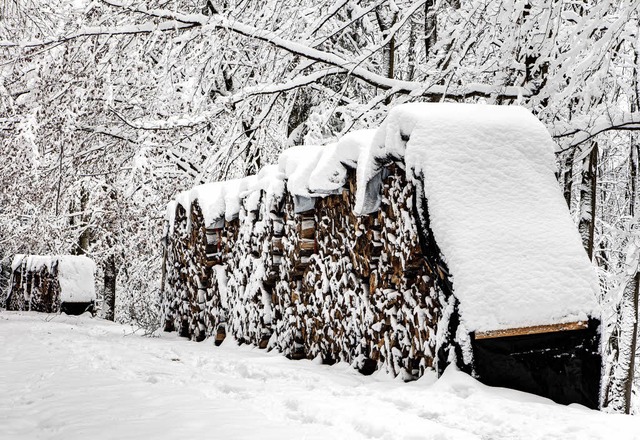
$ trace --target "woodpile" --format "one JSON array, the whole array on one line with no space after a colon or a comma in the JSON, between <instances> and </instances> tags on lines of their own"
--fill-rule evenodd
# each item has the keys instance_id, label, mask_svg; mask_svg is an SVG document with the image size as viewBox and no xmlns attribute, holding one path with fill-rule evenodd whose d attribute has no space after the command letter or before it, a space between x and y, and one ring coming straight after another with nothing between
<instances>
[{"instance_id":1,"label":"woodpile","mask_svg":"<svg viewBox=\"0 0 640 440\"><path fill-rule=\"evenodd\" d=\"M19 265L13 267L10 285L10 293L7 300L7 309L19 311L34 311L48 313L54 313L60 311L60 285L58 281L58 261L52 261L48 264L29 264L29 258L23 258Z\"/></svg>"},{"instance_id":2,"label":"woodpile","mask_svg":"<svg viewBox=\"0 0 640 440\"><path fill-rule=\"evenodd\" d=\"M366 374L380 368L406 379L416 378L433 366L436 353L436 324L439 320L441 295L434 275L424 260L415 217L415 189L399 165L390 163L383 176L382 205L375 215L360 217L354 215L355 171L351 170L340 193L314 198L315 208L296 213L295 196L285 191L282 197L267 197L264 191L250 191L244 196L238 217L216 229L206 225L196 200L189 206L191 222L187 222L185 206L176 205L172 231L167 238L166 277L163 299L167 331L179 331L181 335L197 340L215 335L216 345L230 335L238 342L276 350L291 358L320 358L326 363L347 362Z\"/></svg>"},{"instance_id":3,"label":"woodpile","mask_svg":"<svg viewBox=\"0 0 640 440\"><path fill-rule=\"evenodd\" d=\"M21 311L32 311L48 313L57 313L62 311L69 314L80 314L86 311L93 311L95 300L95 287L94 280L95 264L89 258L82 256L59 256L15 255L11 269L11 276L9 284L9 291L5 305L8 310Z\"/></svg>"}]
</instances>

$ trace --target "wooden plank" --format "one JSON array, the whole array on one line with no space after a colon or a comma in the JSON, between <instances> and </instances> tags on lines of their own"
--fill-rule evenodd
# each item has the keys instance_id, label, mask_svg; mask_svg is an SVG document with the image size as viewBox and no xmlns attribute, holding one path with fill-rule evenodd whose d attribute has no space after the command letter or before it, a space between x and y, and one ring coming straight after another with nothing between
<instances>
[{"instance_id":1,"label":"wooden plank","mask_svg":"<svg viewBox=\"0 0 640 440\"><path fill-rule=\"evenodd\" d=\"M475 332L475 340L506 337L538 334L586 329L589 324L585 321L577 321L568 323L533 326L481 332Z\"/></svg>"}]
</instances>

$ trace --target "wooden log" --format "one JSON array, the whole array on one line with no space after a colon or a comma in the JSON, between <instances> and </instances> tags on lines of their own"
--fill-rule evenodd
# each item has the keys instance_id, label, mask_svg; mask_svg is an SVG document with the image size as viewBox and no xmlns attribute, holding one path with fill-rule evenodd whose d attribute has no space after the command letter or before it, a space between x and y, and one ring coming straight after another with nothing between
<instances>
[{"instance_id":1,"label":"wooden log","mask_svg":"<svg viewBox=\"0 0 640 440\"><path fill-rule=\"evenodd\" d=\"M301 222L301 226L300 237L303 239L315 239L316 229L316 224L315 219L311 218L303 218Z\"/></svg>"},{"instance_id":2,"label":"wooden log","mask_svg":"<svg viewBox=\"0 0 640 440\"><path fill-rule=\"evenodd\" d=\"M588 329L588 322L584 321L576 321L567 323L557 324L541 325L497 330L478 332L473 333L476 340L485 339L508 337L558 332Z\"/></svg>"}]
</instances>

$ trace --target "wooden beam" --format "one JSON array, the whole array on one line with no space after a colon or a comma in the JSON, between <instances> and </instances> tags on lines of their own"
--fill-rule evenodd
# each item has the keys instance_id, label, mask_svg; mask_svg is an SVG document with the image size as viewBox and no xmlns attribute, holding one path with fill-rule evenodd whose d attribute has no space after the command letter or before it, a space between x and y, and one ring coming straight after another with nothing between
<instances>
[{"instance_id":1,"label":"wooden beam","mask_svg":"<svg viewBox=\"0 0 640 440\"><path fill-rule=\"evenodd\" d=\"M569 323L544 325L525 327L479 332L475 332L475 340L484 339L497 338L514 336L518 336L557 332L587 329L588 325L587 321L578 321Z\"/></svg>"}]
</instances>

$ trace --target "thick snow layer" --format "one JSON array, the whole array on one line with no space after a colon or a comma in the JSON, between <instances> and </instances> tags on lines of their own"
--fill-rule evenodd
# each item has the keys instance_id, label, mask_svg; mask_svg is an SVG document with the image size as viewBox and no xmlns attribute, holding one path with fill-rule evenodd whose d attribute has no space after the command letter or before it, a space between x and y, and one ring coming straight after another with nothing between
<instances>
[{"instance_id":1,"label":"thick snow layer","mask_svg":"<svg viewBox=\"0 0 640 440\"><path fill-rule=\"evenodd\" d=\"M174 231L175 213L176 204L181 205L187 213L187 227L189 230L191 221L189 213L193 202L197 200L202 212L203 217L206 225L211 226L223 219L230 221L237 217L240 210L241 195L252 185L256 178L255 175L243 178L235 179L227 181L210 183L199 185L179 193L175 200L167 204L167 216L170 226L170 232Z\"/></svg>"},{"instance_id":2,"label":"thick snow layer","mask_svg":"<svg viewBox=\"0 0 640 440\"><path fill-rule=\"evenodd\" d=\"M13 259L11 267L12 271L14 271L24 263L25 263L25 269L30 272L33 271L39 271L45 267L47 271L51 271L53 264L55 261L55 257L51 256L31 255L20 254L16 254Z\"/></svg>"},{"instance_id":3,"label":"thick snow layer","mask_svg":"<svg viewBox=\"0 0 640 440\"><path fill-rule=\"evenodd\" d=\"M197 201L201 209L206 226L212 226L223 220L231 221L238 216L243 202L248 203L247 209L255 209L260 199L261 192L265 192L266 204L282 197L285 186L284 180L285 176L275 164L263 167L258 174L228 181L216 182L199 185L178 194L175 199L167 204L166 215L169 225L169 233L173 233L175 222L175 207L180 204L189 214L192 202ZM191 220L188 214L187 219L187 230L191 225Z\"/></svg>"},{"instance_id":4,"label":"thick snow layer","mask_svg":"<svg viewBox=\"0 0 640 440\"><path fill-rule=\"evenodd\" d=\"M312 194L309 189L309 177L317 164L323 152L324 146L310 145L302 145L289 148L281 153L279 160L279 171L283 173L287 180L287 189L292 195L306 197L316 196L316 194Z\"/></svg>"},{"instance_id":5,"label":"thick snow layer","mask_svg":"<svg viewBox=\"0 0 640 440\"><path fill-rule=\"evenodd\" d=\"M94 301L96 298L94 273L95 275L96 265L90 258L83 256L65 256L58 257L58 278L61 289L60 298L61 302L68 302L72 303L79 302L87 302Z\"/></svg>"},{"instance_id":6,"label":"thick snow layer","mask_svg":"<svg viewBox=\"0 0 640 440\"><path fill-rule=\"evenodd\" d=\"M409 104L394 108L377 134L359 169L358 192L376 172L375 160L386 155L404 156L408 171L423 179L433 233L452 274L455 294L459 300L462 322L469 332L583 320L590 316L600 317L596 300L598 286L594 271L588 259L555 178L554 143L542 123L526 109L520 107L459 104ZM359 194L359 209L363 207L364 194Z\"/></svg>"},{"instance_id":7,"label":"thick snow layer","mask_svg":"<svg viewBox=\"0 0 640 440\"><path fill-rule=\"evenodd\" d=\"M262 202L271 207L275 202L283 197L285 188L285 175L279 169L278 165L267 165L261 169L248 186L247 192L240 195L245 198L250 194L256 194L260 192L264 192L265 198ZM248 209L255 210L258 208L257 203L261 200L255 196L252 198L253 204L249 204Z\"/></svg>"},{"instance_id":8,"label":"thick snow layer","mask_svg":"<svg viewBox=\"0 0 640 440\"><path fill-rule=\"evenodd\" d=\"M431 374L414 383L404 383L381 374L365 377L343 364L328 366L308 361L291 361L278 354L244 346L238 347L230 340L215 348L212 342L192 343L171 334L163 334L158 338L147 338L131 334L131 328L85 316L47 315L35 313L0 312L0 436L3 440L148 439L204 438L221 439L441 439L577 440L588 439L640 440L640 417L606 414L576 406L561 406L539 397L501 388L486 387L463 373L450 369L437 382Z\"/></svg>"},{"instance_id":9,"label":"thick snow layer","mask_svg":"<svg viewBox=\"0 0 640 440\"><path fill-rule=\"evenodd\" d=\"M75 256L71 255L55 256L25 255L19 254L14 257L12 264L12 272L17 269L25 262L25 269L29 272L41 271L44 267L49 273L57 262L58 278L60 286L60 301L73 303L76 302L88 302L96 300L95 283L96 264L91 259L85 256Z\"/></svg>"},{"instance_id":10,"label":"thick snow layer","mask_svg":"<svg viewBox=\"0 0 640 440\"><path fill-rule=\"evenodd\" d=\"M359 130L349 133L344 136L336 143L327 145L323 148L321 156L310 175L308 182L308 187L311 192L322 194L330 194L340 190L346 182L347 176L347 168L355 169L357 165L358 159L362 150L368 148L371 143L376 132L375 128L367 130Z\"/></svg>"},{"instance_id":11,"label":"thick snow layer","mask_svg":"<svg viewBox=\"0 0 640 440\"><path fill-rule=\"evenodd\" d=\"M189 218L188 223L190 226L190 211L192 202L197 200L201 210L206 226L213 224L225 216L224 182L216 182L214 183L209 183L197 186L191 189L188 194L188 203L182 205L185 209Z\"/></svg>"}]
</instances>

